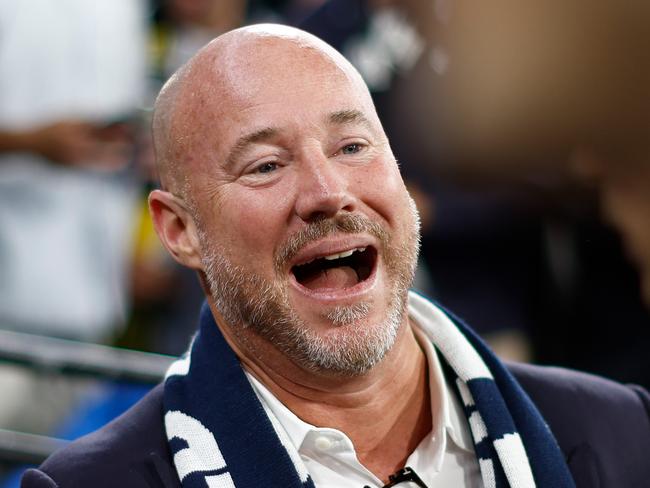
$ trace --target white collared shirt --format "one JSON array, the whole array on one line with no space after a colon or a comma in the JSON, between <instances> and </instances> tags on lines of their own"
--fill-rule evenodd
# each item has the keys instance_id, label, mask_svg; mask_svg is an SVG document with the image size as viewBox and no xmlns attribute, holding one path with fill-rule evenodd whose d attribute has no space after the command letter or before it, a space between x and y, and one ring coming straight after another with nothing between
<instances>
[{"instance_id":1,"label":"white collared shirt","mask_svg":"<svg viewBox=\"0 0 650 488\"><path fill-rule=\"evenodd\" d=\"M433 429L420 443L407 459L405 466L410 466L429 487L477 488L483 486L478 463L474 450L468 425L461 405L456 396L449 393L435 349L424 331L418 326L412 328L419 343L426 354L428 366ZM380 488L385 484L360 463L351 440L342 432L337 429L316 427L301 420L275 397L264 385L247 372L247 376L269 416L277 420L276 427L284 429L287 438L295 447L317 488L361 488L365 486ZM431 322L448 318L431 318Z\"/></svg>"}]
</instances>

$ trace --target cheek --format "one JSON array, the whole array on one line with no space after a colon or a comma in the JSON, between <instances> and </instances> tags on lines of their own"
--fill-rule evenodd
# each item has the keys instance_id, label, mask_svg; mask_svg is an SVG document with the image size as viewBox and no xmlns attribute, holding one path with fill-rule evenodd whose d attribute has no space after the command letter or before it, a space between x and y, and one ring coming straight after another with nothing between
<instances>
[{"instance_id":1,"label":"cheek","mask_svg":"<svg viewBox=\"0 0 650 488\"><path fill-rule=\"evenodd\" d=\"M223 236L227 238L227 245L248 264L245 260L249 257L257 256L258 259L271 259L275 244L280 241L286 230L286 223L291 201L291 196L287 189L270 188L234 193L228 196L228 203L224 204L220 214L221 228L223 232Z\"/></svg>"},{"instance_id":2,"label":"cheek","mask_svg":"<svg viewBox=\"0 0 650 488\"><path fill-rule=\"evenodd\" d=\"M397 165L389 161L378 162L368 166L355 182L356 188L363 188L363 193L362 200L377 212L392 225L396 224L395 220L399 218L397 214L400 210L408 205L408 194Z\"/></svg>"}]
</instances>

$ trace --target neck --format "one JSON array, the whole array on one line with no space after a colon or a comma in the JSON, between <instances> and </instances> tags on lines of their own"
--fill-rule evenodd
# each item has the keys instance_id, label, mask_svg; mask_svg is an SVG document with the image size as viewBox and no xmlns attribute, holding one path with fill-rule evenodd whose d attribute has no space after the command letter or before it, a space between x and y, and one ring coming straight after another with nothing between
<instances>
[{"instance_id":1,"label":"neck","mask_svg":"<svg viewBox=\"0 0 650 488\"><path fill-rule=\"evenodd\" d=\"M318 375L303 370L292 364L288 367L268 360L268 354L246 354L225 330L225 336L247 370L256 377L285 405L302 420L318 427L327 427L341 430L351 439L361 463L382 480L387 481L388 475L403 467L407 458L431 429L431 410L426 357L417 342L407 318L399 331L394 345L384 359L368 373L354 377Z\"/></svg>"}]
</instances>

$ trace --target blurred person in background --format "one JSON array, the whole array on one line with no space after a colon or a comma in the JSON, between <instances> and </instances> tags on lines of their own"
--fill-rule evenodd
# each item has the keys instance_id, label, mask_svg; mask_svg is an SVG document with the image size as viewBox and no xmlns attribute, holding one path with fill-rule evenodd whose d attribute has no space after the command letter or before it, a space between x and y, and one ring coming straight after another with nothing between
<instances>
[{"instance_id":1,"label":"blurred person in background","mask_svg":"<svg viewBox=\"0 0 650 488\"><path fill-rule=\"evenodd\" d=\"M92 341L104 341L125 318L127 278L134 185L127 174L133 151L127 128L120 122L132 117L142 101L145 84L145 28L143 3L130 0L70 1L59 3L42 0L28 0L19 2L3 2L0 8L2 39L0 46L0 219L0 323L2 327Z\"/></svg>"},{"instance_id":2,"label":"blurred person in background","mask_svg":"<svg viewBox=\"0 0 650 488\"><path fill-rule=\"evenodd\" d=\"M500 0L480 5L464 0L445 2L449 8L449 16L436 18L432 49L444 53L448 63L445 72L420 76L420 98L402 98L403 106L430 124L415 124L413 132L436 133L435 143L422 136L422 152L440 155L466 173L488 178L516 180L548 201L544 219L545 253L549 272L541 289L546 305L539 308L535 339L538 360L565 364L630 381L650 385L650 359L646 351L650 338L650 317L641 299L639 277L632 264L640 265L643 274L648 250L648 172L647 165L650 104L650 37L647 28L650 10L646 2L591 2L584 0L557 2ZM628 260L616 235L598 217L594 196L578 184L576 174L581 182L594 178L601 188L603 213L622 233L633 262Z\"/></svg>"},{"instance_id":3,"label":"blurred person in background","mask_svg":"<svg viewBox=\"0 0 650 488\"><path fill-rule=\"evenodd\" d=\"M146 11L144 2L132 0L68 0L60 3L47 0L21 0L0 2L0 218L0 328L94 342L109 342L124 324L128 306L133 217L139 183L131 170L134 150L130 124L142 102L146 85ZM63 385L47 376L35 383L27 374L3 368L0 413L3 425L35 432L43 430L69 406L69 398L59 400L52 390Z\"/></svg>"}]
</instances>

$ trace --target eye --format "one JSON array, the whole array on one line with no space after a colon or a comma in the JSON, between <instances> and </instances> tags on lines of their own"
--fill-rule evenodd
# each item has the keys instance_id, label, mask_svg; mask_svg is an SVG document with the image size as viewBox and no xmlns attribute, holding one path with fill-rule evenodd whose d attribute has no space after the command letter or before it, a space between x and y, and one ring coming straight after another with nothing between
<instances>
[{"instance_id":1,"label":"eye","mask_svg":"<svg viewBox=\"0 0 650 488\"><path fill-rule=\"evenodd\" d=\"M272 172L278 169L278 164L274 162L266 162L257 167L255 170L256 173L267 174Z\"/></svg>"},{"instance_id":2,"label":"eye","mask_svg":"<svg viewBox=\"0 0 650 488\"><path fill-rule=\"evenodd\" d=\"M345 146L340 150L341 154L346 155L356 154L362 150L362 145L357 143L353 143Z\"/></svg>"}]
</instances>

